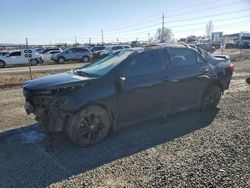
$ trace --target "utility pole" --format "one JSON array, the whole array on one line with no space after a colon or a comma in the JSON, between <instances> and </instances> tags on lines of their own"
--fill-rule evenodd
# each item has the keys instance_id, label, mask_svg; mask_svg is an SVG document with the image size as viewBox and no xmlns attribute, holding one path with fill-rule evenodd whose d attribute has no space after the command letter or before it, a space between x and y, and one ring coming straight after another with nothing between
<instances>
[{"instance_id":1,"label":"utility pole","mask_svg":"<svg viewBox=\"0 0 250 188\"><path fill-rule=\"evenodd\" d=\"M164 30L165 18L164 13L163 11L162 20L162 34L161 39L163 42L163 34Z\"/></svg>"},{"instance_id":2,"label":"utility pole","mask_svg":"<svg viewBox=\"0 0 250 188\"><path fill-rule=\"evenodd\" d=\"M29 63L29 67L30 79L32 79L32 75L31 66L31 62L29 57L28 59ZM26 49L30 48L28 46L28 38L26 38Z\"/></svg>"},{"instance_id":3,"label":"utility pole","mask_svg":"<svg viewBox=\"0 0 250 188\"><path fill-rule=\"evenodd\" d=\"M77 37L75 35L75 44L77 44Z\"/></svg>"},{"instance_id":4,"label":"utility pole","mask_svg":"<svg viewBox=\"0 0 250 188\"><path fill-rule=\"evenodd\" d=\"M102 40L102 44L104 44L104 40L103 29L101 30Z\"/></svg>"},{"instance_id":5,"label":"utility pole","mask_svg":"<svg viewBox=\"0 0 250 188\"><path fill-rule=\"evenodd\" d=\"M89 46L91 43L91 36L89 39Z\"/></svg>"},{"instance_id":6,"label":"utility pole","mask_svg":"<svg viewBox=\"0 0 250 188\"><path fill-rule=\"evenodd\" d=\"M147 33L148 37L148 42L150 42L150 33Z\"/></svg>"}]
</instances>

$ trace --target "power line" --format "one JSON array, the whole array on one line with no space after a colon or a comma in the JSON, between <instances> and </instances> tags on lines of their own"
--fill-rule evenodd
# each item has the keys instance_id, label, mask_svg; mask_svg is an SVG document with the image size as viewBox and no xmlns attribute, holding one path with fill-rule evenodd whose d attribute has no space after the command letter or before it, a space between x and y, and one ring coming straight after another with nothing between
<instances>
[{"instance_id":1,"label":"power line","mask_svg":"<svg viewBox=\"0 0 250 188\"><path fill-rule=\"evenodd\" d=\"M209 8L205 7L207 8L202 9L194 10L184 11L178 10L178 13L174 14L169 14L169 12L177 12L175 11L168 11L167 16L173 18L171 17L182 16L184 14L196 12L200 12L205 10L212 9L214 10L215 9L221 8L221 6L225 7L234 5L241 1L242 0L240 0L233 3L227 3L220 6L213 6ZM150 19L150 21L155 20L157 20L157 18L152 18L152 16L149 16L142 19L140 20L147 20L142 22L135 21L137 22L128 22L124 24L119 24L118 27L106 27L112 29L105 29L105 31L112 31L121 30L125 28L136 26L138 26L138 24L147 23L148 23ZM196 4L199 6L208 4L212 4L209 2L204 3ZM196 7L198 6L189 6L187 8L191 8ZM160 14L156 13L158 14L152 14L155 16L159 16ZM180 19L178 20L176 20L177 21L181 21ZM172 22L175 22L175 19L174 21L170 21ZM187 9L185 7L185 10ZM211 0L213 1L215 0ZM198 19L197 17L196 19ZM95 32L94 34L96 34ZM129 25L131 26L128 26Z\"/></svg>"},{"instance_id":2,"label":"power line","mask_svg":"<svg viewBox=\"0 0 250 188\"><path fill-rule=\"evenodd\" d=\"M167 14L167 16L175 17L178 16L184 17L183 16L184 13L185 15L191 13L193 13L202 12L210 9L214 11L214 9L221 9L221 6L223 6L223 8L228 7L230 6L239 4L239 2L243 1L241 0L237 0L239 1L235 1L232 3L228 3L228 2L225 4L223 4L220 6L214 4L213 3L211 7L205 7L201 9L202 8L200 8L196 10L192 10L192 9L187 11L185 10L187 9L182 9L186 11L179 10L177 11L173 11L176 13L174 14Z\"/></svg>"},{"instance_id":3,"label":"power line","mask_svg":"<svg viewBox=\"0 0 250 188\"><path fill-rule=\"evenodd\" d=\"M180 20L172 21L168 21L168 23L177 23L185 21L190 21L202 19L206 18L210 18L214 16L216 17L222 15L226 15L234 13L250 11L250 9L240 9L242 10L238 10L229 12L225 12L218 14L209 15L209 16L198 17ZM153 24L141 26L136 25L138 26L133 28L132 28L119 31L121 29L117 30L112 30L115 31L117 32L106 32L107 34L122 33L126 33L131 31L140 30L147 28L152 28L152 27L154 28L160 25L160 23L155 23L157 24ZM168 26L169 28L174 27L180 27L177 25L178 26L174 25L170 25ZM164 22L165 24L165 19ZM192 25L191 23L190 25ZM182 24L181 26L183 26Z\"/></svg>"},{"instance_id":4,"label":"power line","mask_svg":"<svg viewBox=\"0 0 250 188\"><path fill-rule=\"evenodd\" d=\"M186 21L193 20L201 19L205 18L214 17L220 16L222 15L235 13L248 11L248 12L250 11L249 7L248 9L244 9L232 11L225 12L217 14L207 15L209 16L194 17L189 18L185 19L180 19L176 20L168 21L168 23L173 23Z\"/></svg>"},{"instance_id":5,"label":"power line","mask_svg":"<svg viewBox=\"0 0 250 188\"><path fill-rule=\"evenodd\" d=\"M149 16L145 17L135 20L128 22L122 23L116 26L118 26L121 25L119 26L129 25L133 23L137 23L137 25L139 21L140 22L142 20L148 20L143 22L146 22L153 19L152 18L152 17L156 17L157 15L157 17L163 12L159 12L151 15L147 15ZM205 2L195 4L191 6L181 7L182 8L186 8L184 9L190 8L202 6L207 4L211 4L210 3L215 1L213 0L209 0L211 1L207 1L204 3ZM109 31L110 29L108 28L112 28L113 31L114 28L118 28L116 27L104 27L105 31ZM177 12L174 10L170 11L167 11L171 13L172 12ZM153 18L155 20L159 18Z\"/></svg>"},{"instance_id":6,"label":"power line","mask_svg":"<svg viewBox=\"0 0 250 188\"><path fill-rule=\"evenodd\" d=\"M114 35L118 36L117 35L117 33L120 34L135 32L138 33L140 32L137 32L141 30L140 34L141 33L151 32L153 29L155 30L158 28L154 27L158 25L153 25L155 26L151 29L148 28L150 27L143 27L135 29L125 31L109 34L107 34L107 36ZM178 25L168 26L170 28L175 28L187 26L198 25L202 24L206 24L208 22L206 21L201 21L203 22L191 23ZM233 20L241 18L249 18L250 16L239 16L241 17L236 17L229 19L232 20ZM213 22L219 22L228 20L228 18L223 18L225 19L221 19L213 20Z\"/></svg>"}]
</instances>

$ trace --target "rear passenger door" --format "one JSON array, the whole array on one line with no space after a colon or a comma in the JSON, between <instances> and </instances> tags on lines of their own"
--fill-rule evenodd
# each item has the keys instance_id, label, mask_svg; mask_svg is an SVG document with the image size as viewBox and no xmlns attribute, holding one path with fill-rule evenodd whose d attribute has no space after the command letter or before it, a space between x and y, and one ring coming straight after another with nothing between
<instances>
[{"instance_id":1,"label":"rear passenger door","mask_svg":"<svg viewBox=\"0 0 250 188\"><path fill-rule=\"evenodd\" d=\"M175 111L183 110L186 109L198 106L202 95L204 90L209 82L211 76L212 68L198 53L193 50L189 48L168 48L168 51L171 63L170 74L170 78L172 83L173 101L173 107Z\"/></svg>"},{"instance_id":2,"label":"rear passenger door","mask_svg":"<svg viewBox=\"0 0 250 188\"><path fill-rule=\"evenodd\" d=\"M155 50L145 51L135 55L135 57L132 57L123 64L120 75L124 77L125 81L125 89L122 93L118 93L117 99L119 114L119 121L123 123L145 118L149 118L165 111L171 106L170 91L169 82L165 79L167 75L166 70L166 60L164 51L161 49Z\"/></svg>"}]
</instances>

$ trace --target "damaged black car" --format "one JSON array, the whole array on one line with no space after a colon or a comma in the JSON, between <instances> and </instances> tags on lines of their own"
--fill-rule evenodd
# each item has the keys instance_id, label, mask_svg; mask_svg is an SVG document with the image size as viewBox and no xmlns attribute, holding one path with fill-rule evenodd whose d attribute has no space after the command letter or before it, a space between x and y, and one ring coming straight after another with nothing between
<instances>
[{"instance_id":1,"label":"damaged black car","mask_svg":"<svg viewBox=\"0 0 250 188\"><path fill-rule=\"evenodd\" d=\"M32 80L25 83L23 87L23 92L26 100L25 109L28 114L33 113L38 123L42 130L48 133L64 132L69 136L72 141L82 146L86 146L98 143L106 137L110 131L125 126L156 117L174 113L193 108L198 108L203 111L208 110L217 106L220 100L224 90L228 89L233 72L233 65L227 58L213 58L211 63L206 59L195 49L182 45L164 45L147 48L128 49L115 52L94 64L67 72Z\"/></svg>"}]
</instances>

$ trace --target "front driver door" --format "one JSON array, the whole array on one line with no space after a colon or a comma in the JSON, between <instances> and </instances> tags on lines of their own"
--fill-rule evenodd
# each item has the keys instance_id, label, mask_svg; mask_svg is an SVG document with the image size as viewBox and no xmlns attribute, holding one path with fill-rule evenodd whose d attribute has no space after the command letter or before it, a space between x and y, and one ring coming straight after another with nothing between
<instances>
[{"instance_id":1,"label":"front driver door","mask_svg":"<svg viewBox=\"0 0 250 188\"><path fill-rule=\"evenodd\" d=\"M169 83L167 79L166 64L166 60L165 55L162 49L152 50L139 53L127 60L122 66L120 75L124 77L125 81L125 89L117 95L117 101L119 113L119 122L122 123L134 122L134 121L152 117L167 110L166 105L166 101L170 101L170 94ZM171 105L167 106L170 107Z\"/></svg>"},{"instance_id":2,"label":"front driver door","mask_svg":"<svg viewBox=\"0 0 250 188\"><path fill-rule=\"evenodd\" d=\"M8 55L8 64L14 64L12 65L19 64L23 64L27 63L27 59L25 59L22 55L21 57L21 53L20 51L16 51L11 53Z\"/></svg>"}]
</instances>

